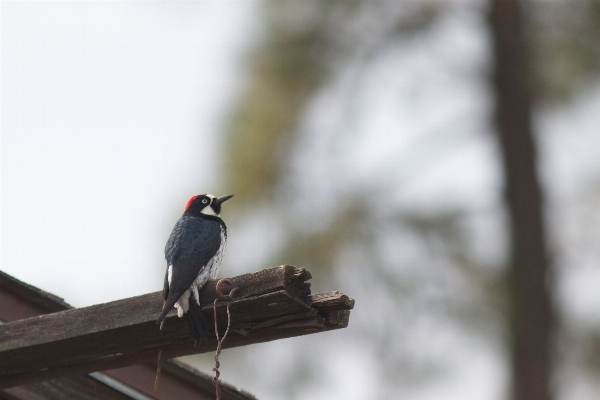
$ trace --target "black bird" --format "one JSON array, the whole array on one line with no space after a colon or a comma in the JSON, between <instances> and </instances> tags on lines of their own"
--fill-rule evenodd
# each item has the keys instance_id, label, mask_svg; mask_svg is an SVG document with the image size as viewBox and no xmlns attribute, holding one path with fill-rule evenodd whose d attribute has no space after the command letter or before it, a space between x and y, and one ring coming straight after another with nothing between
<instances>
[{"instance_id":1,"label":"black bird","mask_svg":"<svg viewBox=\"0 0 600 400\"><path fill-rule=\"evenodd\" d=\"M177 221L165 246L165 256L167 263L163 292L164 302L163 309L157 320L161 330L166 316L173 306L177 308L180 319L186 313L189 324L195 339L199 341L206 340L208 333L206 319L202 313L199 297L199 292L209 278L216 278L225 250L227 235L226 225L220 217L222 203L231 198L233 194L217 197L207 194L194 196L187 202L183 216Z\"/></svg>"}]
</instances>

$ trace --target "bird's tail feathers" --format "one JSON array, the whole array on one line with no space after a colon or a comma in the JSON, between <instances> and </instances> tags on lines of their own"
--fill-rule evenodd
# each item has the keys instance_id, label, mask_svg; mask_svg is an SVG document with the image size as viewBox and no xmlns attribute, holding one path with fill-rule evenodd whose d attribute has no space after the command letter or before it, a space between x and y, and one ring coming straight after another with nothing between
<instances>
[{"instance_id":1,"label":"bird's tail feathers","mask_svg":"<svg viewBox=\"0 0 600 400\"><path fill-rule=\"evenodd\" d=\"M190 328L195 339L200 342L206 341L208 334L208 328L206 318L202 312L202 308L194 299L190 299L189 305L189 309L187 313L187 317Z\"/></svg>"},{"instance_id":2,"label":"bird's tail feathers","mask_svg":"<svg viewBox=\"0 0 600 400\"><path fill-rule=\"evenodd\" d=\"M162 331L164 323L166 316L171 310L174 306L181 296L180 294L176 295L172 292L171 292L166 300L165 300L161 314L159 316L156 321L157 324L160 325L160 330Z\"/></svg>"}]
</instances>

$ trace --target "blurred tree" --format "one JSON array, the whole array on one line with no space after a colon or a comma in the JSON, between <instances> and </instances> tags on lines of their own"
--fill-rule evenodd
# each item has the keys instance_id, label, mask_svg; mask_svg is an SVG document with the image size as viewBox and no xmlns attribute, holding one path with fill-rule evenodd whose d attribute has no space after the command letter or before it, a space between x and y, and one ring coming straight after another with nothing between
<instances>
[{"instance_id":1,"label":"blurred tree","mask_svg":"<svg viewBox=\"0 0 600 400\"><path fill-rule=\"evenodd\" d=\"M575 94L585 89L587 84L596 77L600 68L600 0L562 0L553 2L537 1L524 1L525 8L523 32L530 56L529 61L531 71L530 82L533 99L537 102L560 100L566 101Z\"/></svg>"},{"instance_id":2,"label":"blurred tree","mask_svg":"<svg viewBox=\"0 0 600 400\"><path fill-rule=\"evenodd\" d=\"M240 196L240 212L254 211L259 202L275 217L283 233L268 255L273 262L294 263L308 268L320 278L334 278L339 259L366 260L370 268L343 271L345 275L360 274L363 286L380 289L385 302L399 318L381 322L381 328L372 333L371 324L351 324L360 339L366 332L376 337L380 374L393 386L419 379L400 380L398 374L429 376L436 370L429 365L413 368L422 361L410 356L410 341L401 349L403 331L424 314L440 313L471 331L490 324L507 325L508 336L500 329L483 329L487 340L509 340L511 352L512 399L545 400L551 399L553 336L558 326L551 298L552 280L543 215L543 193L538 176L532 112L536 104L570 98L597 72L600 61L600 0L563 0L550 3L542 1L490 0L489 10L476 1L375 1L341 0L287 1L265 0L266 27L261 42L251 54L247 87L238 101L226 140L226 188ZM300 128L308 108L326 86L345 72L352 63L353 85L368 73L369 63L407 38L425 47L424 37L440 28L435 23L461 9L469 9L483 17L487 11L492 52L490 83L495 96L495 123L505 181L505 199L508 210L510 253L504 275L495 273L494 261L477 259L469 245L474 232L466 223L477 211L460 209L430 214L407 213L400 205L388 204L388 213L373 211L373 196L388 196L389 188L355 179L357 187L334 194L350 199L332 206L315 202L315 193L303 193L295 187L292 165L308 131ZM410 242L409 251L422 246L424 256L405 270L388 262L385 244L391 240ZM303 203L318 217L306 218L297 203ZM353 121L354 105L347 106L342 118ZM426 286L440 293L432 307ZM424 264L446 266L428 275ZM465 297L464 282L476 295ZM468 71L471 80L479 79L478 71ZM336 137L350 137L351 132L336 132ZM431 62L448 63L443 55ZM327 155L334 158L337 150L332 148ZM352 87L346 93L353 98Z\"/></svg>"},{"instance_id":3,"label":"blurred tree","mask_svg":"<svg viewBox=\"0 0 600 400\"><path fill-rule=\"evenodd\" d=\"M422 30L432 22L441 7L430 1L408 7L400 12L397 2L387 0L379 1L376 5L356 0L317 0L304 2L265 0L266 29L263 40L249 57L249 77L247 87L242 94L228 130L226 142L226 186L233 188L241 199L238 203L248 207L273 194L275 189L285 180L289 156L297 141L298 123L311 99L341 65L345 65L351 57L360 54L367 57L381 46L381 42L400 33L405 34ZM387 21L390 26L383 34L372 26L365 31L365 24L382 16L389 20L392 16L398 16L398 20Z\"/></svg>"},{"instance_id":4,"label":"blurred tree","mask_svg":"<svg viewBox=\"0 0 600 400\"><path fill-rule=\"evenodd\" d=\"M270 1L266 4L267 16L267 31L264 40L250 57L250 79L231 124L226 142L227 154L226 182L228 186L234 188L241 204L249 204L272 195L277 182L282 179L282 169L290 143L285 140L292 132L306 102L327 76L328 70L326 64L327 54L323 52L326 47L327 9L335 7L337 2L286 2Z\"/></svg>"},{"instance_id":5,"label":"blurred tree","mask_svg":"<svg viewBox=\"0 0 600 400\"><path fill-rule=\"evenodd\" d=\"M496 98L495 117L503 164L506 190L506 199L510 220L511 254L508 270L509 319L510 323L512 359L513 400L548 400L552 398L550 385L552 370L553 335L556 331L554 314L550 292L554 285L551 276L551 267L546 248L546 231L543 213L543 195L538 178L536 148L533 135L532 118L532 102L530 57L523 26L522 5L520 0L493 0L491 10L491 25L494 61L493 86Z\"/></svg>"}]
</instances>

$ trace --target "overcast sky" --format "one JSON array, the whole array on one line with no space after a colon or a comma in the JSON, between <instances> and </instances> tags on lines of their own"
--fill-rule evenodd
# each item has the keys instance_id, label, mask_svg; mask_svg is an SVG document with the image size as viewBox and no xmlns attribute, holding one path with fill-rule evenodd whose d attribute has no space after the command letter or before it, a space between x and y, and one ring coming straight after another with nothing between
<instances>
[{"instance_id":1,"label":"overcast sky","mask_svg":"<svg viewBox=\"0 0 600 400\"><path fill-rule=\"evenodd\" d=\"M2 270L22 280L60 296L74 306L83 306L160 290L164 264L163 247L169 233L190 195L218 190L220 152L218 134L223 124L222 119L243 78L241 61L255 34L257 1L216 1L192 2L1 2L1 31L2 115L1 166Z\"/></svg>"}]
</instances>

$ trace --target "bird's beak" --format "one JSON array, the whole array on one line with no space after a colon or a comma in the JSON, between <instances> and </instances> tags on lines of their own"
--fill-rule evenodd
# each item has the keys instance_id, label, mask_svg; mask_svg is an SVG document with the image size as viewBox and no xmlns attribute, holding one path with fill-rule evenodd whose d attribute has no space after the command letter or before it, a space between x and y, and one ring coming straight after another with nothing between
<instances>
[{"instance_id":1,"label":"bird's beak","mask_svg":"<svg viewBox=\"0 0 600 400\"><path fill-rule=\"evenodd\" d=\"M230 195L225 195L214 199L213 202L214 205L219 205L226 201L234 196L233 194L228 194Z\"/></svg>"}]
</instances>

